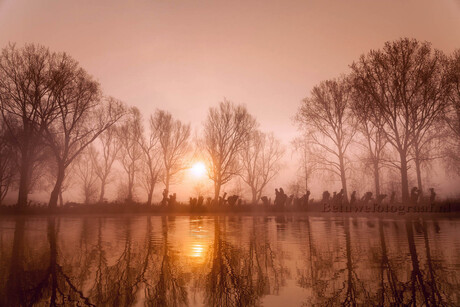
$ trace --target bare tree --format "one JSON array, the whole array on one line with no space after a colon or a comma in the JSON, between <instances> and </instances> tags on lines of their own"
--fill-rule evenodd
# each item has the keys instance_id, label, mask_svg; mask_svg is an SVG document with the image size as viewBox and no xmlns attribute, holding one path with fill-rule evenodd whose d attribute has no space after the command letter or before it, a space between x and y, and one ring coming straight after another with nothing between
<instances>
[{"instance_id":1,"label":"bare tree","mask_svg":"<svg viewBox=\"0 0 460 307\"><path fill-rule=\"evenodd\" d=\"M457 49L449 59L448 77L451 83L451 92L449 96L449 105L445 115L444 120L447 125L450 137L444 139L445 144L446 157L449 163L449 168L455 170L456 174L460 174L460 49Z\"/></svg>"},{"instance_id":2,"label":"bare tree","mask_svg":"<svg viewBox=\"0 0 460 307\"><path fill-rule=\"evenodd\" d=\"M187 168L185 161L184 161L190 150L189 141L191 131L190 124L186 125L179 120L174 120L171 114L165 111L157 110L150 120L150 125L152 130L156 131L158 136L163 158L164 178L165 189L169 191L169 187L176 175L181 171Z\"/></svg>"},{"instance_id":3,"label":"bare tree","mask_svg":"<svg viewBox=\"0 0 460 307\"><path fill-rule=\"evenodd\" d=\"M301 178L304 184L302 190L306 194L310 187L310 182L311 178L318 168L319 163L318 163L317 158L313 153L311 144L307 135L303 135L302 137L298 137L293 140L292 143L294 151L298 153L300 158L299 169L301 174ZM294 185L298 184L294 182Z\"/></svg>"},{"instance_id":4,"label":"bare tree","mask_svg":"<svg viewBox=\"0 0 460 307\"><path fill-rule=\"evenodd\" d=\"M356 132L356 126L350 109L351 99L351 91L347 79L343 78L336 80L327 80L314 87L309 98L304 99L296 118L302 127L306 130L314 145L323 151L324 155L320 161L327 169L338 176L341 181L345 201L348 202L347 183L347 158L346 154Z\"/></svg>"},{"instance_id":5,"label":"bare tree","mask_svg":"<svg viewBox=\"0 0 460 307\"><path fill-rule=\"evenodd\" d=\"M68 57L64 54L51 53L47 48L37 45L28 45L18 50L13 43L2 50L0 57L0 112L8 131L12 136L12 144L18 151L19 185L17 206L22 207L26 206L34 168L42 157L43 145L42 135L45 127L52 122L55 116L56 97L53 92L65 76L64 70L60 68L68 61Z\"/></svg>"},{"instance_id":6,"label":"bare tree","mask_svg":"<svg viewBox=\"0 0 460 307\"><path fill-rule=\"evenodd\" d=\"M51 149L57 162L57 171L55 185L51 194L49 205L50 209L57 207L57 201L65 176L65 172L67 168L79 154L103 132L119 120L124 115L124 108L119 102L109 99L105 100L101 100L99 88L99 84L93 80L84 70L78 67L77 62L67 57L67 61L62 66L67 65L67 77L55 94L58 98L56 102L57 106L57 111L56 120L50 125L45 126L46 143Z\"/></svg>"},{"instance_id":7,"label":"bare tree","mask_svg":"<svg viewBox=\"0 0 460 307\"><path fill-rule=\"evenodd\" d=\"M375 125L383 125L383 130L388 141L397 151L399 155L398 167L401 173L402 198L405 203L409 200L408 173L410 151L424 141L428 131L444 112L447 102L446 95L449 89L448 84L442 76L444 57L440 51L432 50L430 44L426 42L422 43L414 39L405 38L392 42L387 42L382 50L372 50L366 55L361 56L358 62L352 63L353 75L353 84L362 99L369 102L369 110L372 114L368 120L382 119L382 124L374 122Z\"/></svg>"},{"instance_id":8,"label":"bare tree","mask_svg":"<svg viewBox=\"0 0 460 307\"><path fill-rule=\"evenodd\" d=\"M280 143L274 136L273 133L265 134L255 129L245 141L243 147L245 148L240 152L243 171L240 176L246 184L250 187L252 195L252 203L256 204L261 197L264 189L267 185L279 172L281 165L280 161L285 152Z\"/></svg>"},{"instance_id":9,"label":"bare tree","mask_svg":"<svg viewBox=\"0 0 460 307\"><path fill-rule=\"evenodd\" d=\"M237 106L229 101L225 100L215 108L210 108L204 127L204 142L203 146L208 158L208 163L211 169L208 173L209 177L214 183L214 198L217 203L219 197L221 186L229 181L233 176L241 173L242 168L238 161L238 155L243 149L246 141L256 126L256 120L249 114L244 106L240 105Z\"/></svg>"},{"instance_id":10,"label":"bare tree","mask_svg":"<svg viewBox=\"0 0 460 307\"><path fill-rule=\"evenodd\" d=\"M96 175L95 166L92 157L94 156L95 148L91 145L84 150L74 162L75 166L75 173L81 182L83 195L84 195L84 203L87 204L93 203L96 199L96 196L98 192L98 176Z\"/></svg>"},{"instance_id":11,"label":"bare tree","mask_svg":"<svg viewBox=\"0 0 460 307\"><path fill-rule=\"evenodd\" d=\"M16 162L14 158L15 154L14 149L11 143L10 137L5 128L2 122L0 120L0 206L6 196L12 184L14 176L16 175Z\"/></svg>"},{"instance_id":12,"label":"bare tree","mask_svg":"<svg viewBox=\"0 0 460 307\"><path fill-rule=\"evenodd\" d=\"M142 118L139 110L135 107L131 107L123 124L118 129L118 138L121 145L121 149L120 162L128 177L127 188L127 196L126 200L129 202L133 202L133 198L136 175L140 169L140 162L143 154L142 149L139 143L139 140L142 136L141 125Z\"/></svg>"},{"instance_id":13,"label":"bare tree","mask_svg":"<svg viewBox=\"0 0 460 307\"><path fill-rule=\"evenodd\" d=\"M365 148L366 152L364 162L366 166L370 165L371 167L374 179L374 187L376 198L380 193L380 176L381 170L384 166L384 149L388 142L384 132L383 119L379 117L371 120L369 118L375 114L371 110L369 101L365 99L359 93L354 95L352 106L353 113L357 120L358 130L364 139L357 142Z\"/></svg>"},{"instance_id":14,"label":"bare tree","mask_svg":"<svg viewBox=\"0 0 460 307\"><path fill-rule=\"evenodd\" d=\"M105 192L106 185L110 183L112 177L110 177L114 163L117 158L121 148L121 144L117 138L117 129L114 125L103 132L97 139L100 142L96 142L100 147L101 151L99 152L95 149L90 151L91 155L91 159L94 166L94 170L96 175L100 181L100 190L99 201L101 204L104 200Z\"/></svg>"},{"instance_id":15,"label":"bare tree","mask_svg":"<svg viewBox=\"0 0 460 307\"><path fill-rule=\"evenodd\" d=\"M142 137L138 140L141 148L143 152L142 161L142 165L141 169L142 173L142 183L147 193L147 204L150 205L152 204L152 199L154 190L156 185L160 180L162 174L163 168L163 164L162 155L158 132L153 125L152 121L150 121L150 129L148 138L145 138L144 133L142 133Z\"/></svg>"},{"instance_id":16,"label":"bare tree","mask_svg":"<svg viewBox=\"0 0 460 307\"><path fill-rule=\"evenodd\" d=\"M449 127L455 135L458 140L460 140L460 49L457 49L450 58L449 64L448 77L452 85L450 95L449 94L450 109L448 109L447 118L447 123Z\"/></svg>"}]
</instances>

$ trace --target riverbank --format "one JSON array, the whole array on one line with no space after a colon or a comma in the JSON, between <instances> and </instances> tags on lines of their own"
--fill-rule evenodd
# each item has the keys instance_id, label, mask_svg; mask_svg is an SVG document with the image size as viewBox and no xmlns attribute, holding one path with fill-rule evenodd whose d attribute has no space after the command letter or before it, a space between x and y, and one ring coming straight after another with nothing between
<instances>
[{"instance_id":1,"label":"riverbank","mask_svg":"<svg viewBox=\"0 0 460 307\"><path fill-rule=\"evenodd\" d=\"M460 213L460 200L449 200L432 204L405 205L399 204L375 204L340 205L328 203L312 203L305 207L296 207L294 206L284 207L257 205L245 205L203 206L199 207L186 204L178 204L172 207L168 207L157 205L150 206L138 203L110 203L86 205L80 204L67 205L53 209L43 206L30 206L23 208L18 208L14 206L0 206L0 215L47 215L51 214L64 215L89 215L112 214L116 215L137 214L142 214L163 215L167 214L188 215L243 214L248 215L255 214L259 215L270 214L292 214L307 213L341 215L391 215L398 216L427 214L446 215Z\"/></svg>"}]
</instances>

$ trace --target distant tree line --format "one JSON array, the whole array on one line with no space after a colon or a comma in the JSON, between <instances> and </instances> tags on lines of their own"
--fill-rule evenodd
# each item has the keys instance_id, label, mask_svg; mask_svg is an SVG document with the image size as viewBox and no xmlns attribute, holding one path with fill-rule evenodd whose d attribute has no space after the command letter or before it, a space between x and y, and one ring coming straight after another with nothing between
<instances>
[{"instance_id":1,"label":"distant tree line","mask_svg":"<svg viewBox=\"0 0 460 307\"><path fill-rule=\"evenodd\" d=\"M422 171L435 159L442 159L456 175L460 174L459 164L460 140L460 49L449 56L438 50L432 48L430 43L418 41L414 39L403 38L392 42L387 42L382 49L370 51L351 64L351 72L334 79L324 81L314 87L308 97L304 99L296 115L296 121L302 130L302 136L295 143L302 154L302 172L307 179L314 171L326 170L340 181L344 194L344 201L348 200L348 180L357 161L363 163L372 170L375 194L380 196L382 170L395 170L399 173L402 202L409 202L409 177L414 173L419 194L424 190Z\"/></svg>"},{"instance_id":2,"label":"distant tree line","mask_svg":"<svg viewBox=\"0 0 460 307\"><path fill-rule=\"evenodd\" d=\"M124 172L122 188L118 192L127 204L134 201L136 187L143 187L147 196L147 204L151 205L155 188L161 182L167 195L171 185L180 181L182 171L190 167L192 156L191 126L176 119L167 111L157 110L148 119L148 124L144 127L144 119L137 107L128 107L121 101L103 94L98 83L66 53L56 53L43 46L31 44L21 48L11 44L2 50L0 58L0 204L12 187L18 190L17 206L22 208L28 205L28 195L34 190L51 190L48 204L49 208L56 208L59 202L63 203L62 195L75 180L79 184L86 203L104 202L108 185L114 183L114 169L116 165ZM281 158L284 151L279 141L273 135L261 132L255 119L244 106L225 100L216 107L211 107L203 127L203 134L194 153L207 158L209 178L213 181L215 193L214 198L217 203L223 185L239 175L252 191L252 202L258 202L266 185L279 171Z\"/></svg>"}]
</instances>

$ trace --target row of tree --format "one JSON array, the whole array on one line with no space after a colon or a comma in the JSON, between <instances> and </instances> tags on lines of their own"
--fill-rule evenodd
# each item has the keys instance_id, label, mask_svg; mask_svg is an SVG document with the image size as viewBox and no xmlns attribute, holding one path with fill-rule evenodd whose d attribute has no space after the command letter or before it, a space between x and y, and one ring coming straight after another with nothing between
<instances>
[{"instance_id":1,"label":"row of tree","mask_svg":"<svg viewBox=\"0 0 460 307\"><path fill-rule=\"evenodd\" d=\"M0 203L13 184L17 183L18 195L17 206L22 207L27 206L29 193L47 174L53 186L49 201L49 208L55 208L62 193L68 187L69 177L79 177L87 203L99 190L99 202L104 200L107 186L113 174L113 166L117 162L126 173L126 202L133 202L135 184L144 186L147 196L147 203L151 204L154 190L157 182L163 182L166 190L176 181L180 172L189 167L193 156L191 142L191 126L173 118L167 111L158 110L148 119L148 129L144 125L144 120L138 108L128 107L117 99L103 95L97 82L79 66L76 61L64 53L55 53L42 46L28 45L19 49L13 43L2 50L0 58L0 109L1 113L0 182ZM204 125L203 135L197 142L201 151L195 150L195 155L207 157L209 178L214 182L215 200L219 198L221 187L238 174L251 188L254 203L258 200L267 184L278 172L283 150L279 142L273 135L260 132L255 118L249 114L244 106L238 106L225 100L216 107L211 107Z\"/></svg>"},{"instance_id":2,"label":"row of tree","mask_svg":"<svg viewBox=\"0 0 460 307\"><path fill-rule=\"evenodd\" d=\"M433 49L429 43L406 38L386 43L382 49L370 51L351 64L351 73L335 79L327 80L314 87L309 97L305 98L295 118L304 133L304 138L297 141L295 145L302 150L303 171L307 179L315 169L324 169L336 175L340 180L347 201L347 183L353 163L352 155L357 153L360 148L364 149L365 155L360 159L371 167L374 179L375 193L380 194L382 168L391 168L400 172L402 202L409 202L409 167L414 166L419 191L423 191L422 180L422 167L434 159L444 157L459 174L460 130L460 51L454 52L451 56L447 56L440 51Z\"/></svg>"},{"instance_id":3,"label":"row of tree","mask_svg":"<svg viewBox=\"0 0 460 307\"><path fill-rule=\"evenodd\" d=\"M114 169L121 169L125 174L122 200L133 202L136 186L144 187L147 197L147 204L151 204L155 189L160 181L169 193L170 185L179 182L183 171L188 168L192 160L205 160L208 176L214 184L214 201L218 201L223 185L238 177L248 185L252 195L252 203L258 202L268 184L279 172L284 149L274 135L260 132L256 119L244 107L225 100L215 107L211 107L203 124L202 133L192 142L190 125L176 119L166 111L158 110L146 120L136 107L128 107L117 99L103 95L97 82L65 53L55 53L42 46L28 45L19 49L13 44L3 49L0 58L0 203L13 186L18 190L17 206L24 207L28 202L28 194L35 188L43 189L43 181L52 182L48 207L55 208L63 192L76 177L81 184L85 202L104 201L108 185L113 181ZM306 193L309 187L312 174L316 172L328 172L341 181L346 202L348 183L358 160L372 170L375 194L381 194L382 173L392 169L400 172L402 201L409 201L410 167L414 167L418 188L422 192L422 168L441 156L460 174L460 50L448 57L428 43L410 39L401 39L393 42L387 42L381 50L373 50L352 64L350 74L321 82L302 103L296 115L296 121L302 129L302 137L292 142L299 155Z\"/></svg>"}]
</instances>

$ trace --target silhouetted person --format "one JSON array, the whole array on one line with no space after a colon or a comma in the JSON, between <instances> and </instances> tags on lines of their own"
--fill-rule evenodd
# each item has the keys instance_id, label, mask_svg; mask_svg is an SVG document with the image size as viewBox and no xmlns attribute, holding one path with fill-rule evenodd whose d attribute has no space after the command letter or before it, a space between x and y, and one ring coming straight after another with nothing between
<instances>
[{"instance_id":1,"label":"silhouetted person","mask_svg":"<svg viewBox=\"0 0 460 307\"><path fill-rule=\"evenodd\" d=\"M278 189L275 189L276 196L275 199L275 205L280 207L284 207L284 204L285 206L287 200L287 196L282 188L279 188L279 192Z\"/></svg>"},{"instance_id":2,"label":"silhouetted person","mask_svg":"<svg viewBox=\"0 0 460 307\"><path fill-rule=\"evenodd\" d=\"M199 196L197 201L197 205L198 207L202 207L204 201L204 197L203 196Z\"/></svg>"},{"instance_id":3,"label":"silhouetted person","mask_svg":"<svg viewBox=\"0 0 460 307\"><path fill-rule=\"evenodd\" d=\"M163 194L162 192L163 198L161 202L161 205L164 206L166 206L168 202L168 190L166 189L164 189Z\"/></svg>"},{"instance_id":4,"label":"silhouetted person","mask_svg":"<svg viewBox=\"0 0 460 307\"><path fill-rule=\"evenodd\" d=\"M322 202L329 202L330 198L330 194L327 190L323 192L322 197Z\"/></svg>"},{"instance_id":5,"label":"silhouetted person","mask_svg":"<svg viewBox=\"0 0 460 307\"><path fill-rule=\"evenodd\" d=\"M274 205L277 206L279 205L280 201L280 193L278 189L275 189L275 196Z\"/></svg>"},{"instance_id":6,"label":"silhouetted person","mask_svg":"<svg viewBox=\"0 0 460 307\"><path fill-rule=\"evenodd\" d=\"M342 202L344 198L344 191L342 188L338 194L337 193L337 198L336 202L340 204L342 204Z\"/></svg>"},{"instance_id":7,"label":"silhouetted person","mask_svg":"<svg viewBox=\"0 0 460 307\"><path fill-rule=\"evenodd\" d=\"M227 200L226 198L227 194L227 193L226 191L222 197L219 197L219 205L221 205L221 206L226 204Z\"/></svg>"},{"instance_id":8,"label":"silhouetted person","mask_svg":"<svg viewBox=\"0 0 460 307\"><path fill-rule=\"evenodd\" d=\"M430 188L429 191L430 189L430 204L433 204L435 200L436 194L434 190L434 188Z\"/></svg>"},{"instance_id":9,"label":"silhouetted person","mask_svg":"<svg viewBox=\"0 0 460 307\"><path fill-rule=\"evenodd\" d=\"M416 188L418 187L413 187L411 190L411 195L410 200L411 198L411 204L413 204L414 205L418 203L419 193L418 189Z\"/></svg>"},{"instance_id":10,"label":"silhouetted person","mask_svg":"<svg viewBox=\"0 0 460 307\"><path fill-rule=\"evenodd\" d=\"M354 205L356 202L356 191L353 191L350 198L350 205Z\"/></svg>"},{"instance_id":11,"label":"silhouetted person","mask_svg":"<svg viewBox=\"0 0 460 307\"><path fill-rule=\"evenodd\" d=\"M363 203L363 204L367 205L372 199L372 197L373 193L369 191L365 193L361 200Z\"/></svg>"},{"instance_id":12,"label":"silhouetted person","mask_svg":"<svg viewBox=\"0 0 460 307\"><path fill-rule=\"evenodd\" d=\"M307 193L303 195L300 199L300 205L303 207L307 207L308 205L310 193L309 189L308 191L307 189Z\"/></svg>"},{"instance_id":13,"label":"silhouetted person","mask_svg":"<svg viewBox=\"0 0 460 307\"><path fill-rule=\"evenodd\" d=\"M193 210L196 208L197 204L197 198L194 198L190 197L189 199L189 203L192 211Z\"/></svg>"},{"instance_id":14,"label":"silhouetted person","mask_svg":"<svg viewBox=\"0 0 460 307\"><path fill-rule=\"evenodd\" d=\"M262 198L261 196L262 203L264 206L268 206L269 204L269 198L268 200L267 196L263 196Z\"/></svg>"},{"instance_id":15,"label":"silhouetted person","mask_svg":"<svg viewBox=\"0 0 460 307\"><path fill-rule=\"evenodd\" d=\"M169 206L174 207L176 204L176 193L173 193L173 194L169 196Z\"/></svg>"},{"instance_id":16,"label":"silhouetted person","mask_svg":"<svg viewBox=\"0 0 460 307\"><path fill-rule=\"evenodd\" d=\"M228 204L231 206L235 206L239 197L238 195L233 195L229 197L228 198Z\"/></svg>"}]
</instances>

